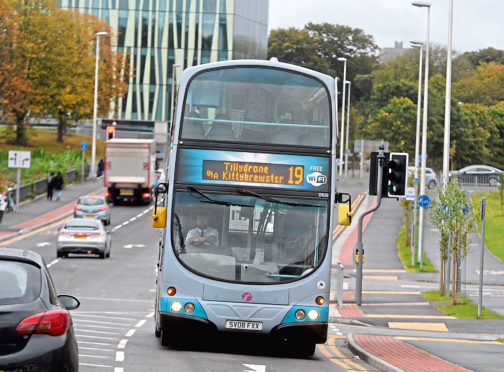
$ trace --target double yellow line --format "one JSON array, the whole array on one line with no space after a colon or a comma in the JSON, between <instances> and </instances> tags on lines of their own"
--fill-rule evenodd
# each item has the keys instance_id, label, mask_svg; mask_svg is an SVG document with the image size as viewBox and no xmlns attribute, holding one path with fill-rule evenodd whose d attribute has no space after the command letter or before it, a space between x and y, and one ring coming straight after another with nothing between
<instances>
[{"instance_id":1,"label":"double yellow line","mask_svg":"<svg viewBox=\"0 0 504 372\"><path fill-rule=\"evenodd\" d=\"M318 347L321 353L325 355L329 360L343 368L348 371L353 371L357 370L362 371L368 371L368 369L362 366L346 356L335 346L335 338L343 338L346 336L329 336L328 341L324 344L319 344Z\"/></svg>"},{"instance_id":2,"label":"double yellow line","mask_svg":"<svg viewBox=\"0 0 504 372\"><path fill-rule=\"evenodd\" d=\"M365 195L365 193L360 193L356 198L352 206L353 211L356 211L359 206L363 200ZM332 236L334 242L334 240L339 236L345 227L346 226L340 225L338 225L334 228Z\"/></svg>"}]
</instances>

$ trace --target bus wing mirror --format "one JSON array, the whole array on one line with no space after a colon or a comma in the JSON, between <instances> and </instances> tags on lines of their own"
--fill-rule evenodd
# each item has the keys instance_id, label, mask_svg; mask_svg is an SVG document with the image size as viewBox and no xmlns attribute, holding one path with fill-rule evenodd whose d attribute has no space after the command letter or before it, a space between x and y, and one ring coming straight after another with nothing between
<instances>
[{"instance_id":1,"label":"bus wing mirror","mask_svg":"<svg viewBox=\"0 0 504 372\"><path fill-rule=\"evenodd\" d=\"M155 228L165 228L166 226L167 215L167 211L166 207L158 207L153 210L152 219L152 227Z\"/></svg>"},{"instance_id":2,"label":"bus wing mirror","mask_svg":"<svg viewBox=\"0 0 504 372\"><path fill-rule=\"evenodd\" d=\"M348 193L336 193L336 202L344 204L339 204L338 209L338 224L340 225L347 226L351 225L351 218L353 214L351 207L351 195ZM346 200L342 197L347 196Z\"/></svg>"}]
</instances>

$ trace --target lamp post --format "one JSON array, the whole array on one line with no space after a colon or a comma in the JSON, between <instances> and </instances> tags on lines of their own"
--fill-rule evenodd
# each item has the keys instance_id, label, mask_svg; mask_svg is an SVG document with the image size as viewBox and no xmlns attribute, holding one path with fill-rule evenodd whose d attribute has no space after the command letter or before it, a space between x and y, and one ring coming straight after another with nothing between
<instances>
[{"instance_id":1,"label":"lamp post","mask_svg":"<svg viewBox=\"0 0 504 372\"><path fill-rule=\"evenodd\" d=\"M348 171L348 157L349 149L348 145L349 139L349 132L350 116L350 112L351 82L347 81L344 83L348 84L347 113L346 128L345 149L345 157L344 170L345 178L347 177Z\"/></svg>"},{"instance_id":2,"label":"lamp post","mask_svg":"<svg viewBox=\"0 0 504 372\"><path fill-rule=\"evenodd\" d=\"M99 48L100 46L99 37L107 35L107 32L96 32L96 47L95 70L95 77L94 94L93 117L92 145L92 154L90 172L90 177L93 179L95 176L96 148L96 131L97 111L98 89L98 77L99 55Z\"/></svg>"},{"instance_id":3,"label":"lamp post","mask_svg":"<svg viewBox=\"0 0 504 372\"><path fill-rule=\"evenodd\" d=\"M421 162L420 185L420 195L425 195L425 177L427 142L427 124L428 102L428 89L429 67L429 43L430 21L430 10L431 4L423 1L418 1L411 4L418 7L425 7L427 10L427 32L425 46L426 53L424 85L424 99L423 114L422 137L422 155ZM424 208L420 208L419 219L419 241L418 258L420 265L420 269L422 269L423 263L423 241L424 219Z\"/></svg>"},{"instance_id":4,"label":"lamp post","mask_svg":"<svg viewBox=\"0 0 504 372\"><path fill-rule=\"evenodd\" d=\"M453 17L453 0L450 0L449 5L449 19L448 36L447 59L446 82L445 109L444 135L443 158L443 189L445 188L448 181L449 165L450 137L451 113L451 81L452 59L452 39Z\"/></svg>"},{"instance_id":5,"label":"lamp post","mask_svg":"<svg viewBox=\"0 0 504 372\"><path fill-rule=\"evenodd\" d=\"M416 135L415 140L414 172L415 196L418 196L418 175L420 136L421 105L422 72L423 58L423 42L413 41L411 43L414 48L420 48L419 69L418 89L417 108ZM411 240L411 264L414 265L415 263L414 250L415 245L417 209L417 204L418 203L414 202L413 224Z\"/></svg>"},{"instance_id":6,"label":"lamp post","mask_svg":"<svg viewBox=\"0 0 504 372\"><path fill-rule=\"evenodd\" d=\"M182 65L178 64L173 64L172 67L172 71L171 92L171 98L170 119L170 125L168 133L169 137L170 136L172 125L173 127L174 113L174 107L175 87L175 76L176 68L180 67Z\"/></svg>"},{"instance_id":7,"label":"lamp post","mask_svg":"<svg viewBox=\"0 0 504 372\"><path fill-rule=\"evenodd\" d=\"M339 173L340 179L343 173L343 149L344 141L345 113L345 95L346 89L345 91L346 73L346 63L347 59L343 57L341 57L336 60L344 62L343 84L342 103L341 125L340 148L340 156Z\"/></svg>"}]
</instances>

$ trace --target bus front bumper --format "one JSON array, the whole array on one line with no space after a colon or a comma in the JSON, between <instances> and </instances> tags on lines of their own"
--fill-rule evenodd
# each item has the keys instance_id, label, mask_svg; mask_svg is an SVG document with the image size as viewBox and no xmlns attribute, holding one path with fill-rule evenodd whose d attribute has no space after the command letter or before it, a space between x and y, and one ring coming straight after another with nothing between
<instances>
[{"instance_id":1,"label":"bus front bumper","mask_svg":"<svg viewBox=\"0 0 504 372\"><path fill-rule=\"evenodd\" d=\"M319 343L324 344L327 340L328 323L322 322L305 322L303 323L283 323L273 328L271 332L271 336L283 340L302 340L308 342Z\"/></svg>"}]
</instances>

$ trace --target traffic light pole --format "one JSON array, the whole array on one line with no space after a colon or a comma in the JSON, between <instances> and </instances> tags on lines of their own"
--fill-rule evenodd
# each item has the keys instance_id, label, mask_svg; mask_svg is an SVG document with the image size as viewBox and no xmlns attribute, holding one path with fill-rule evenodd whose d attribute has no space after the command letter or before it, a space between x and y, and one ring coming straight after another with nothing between
<instances>
[{"instance_id":1,"label":"traffic light pole","mask_svg":"<svg viewBox=\"0 0 504 372\"><path fill-rule=\"evenodd\" d=\"M377 157L378 162L377 177L377 205L366 211L359 217L358 224L358 236L354 253L356 260L357 268L356 279L355 298L358 305L362 305L362 282L363 274L364 252L363 244L362 240L363 220L365 216L377 210L381 206L382 192L383 171L385 158L383 146L380 146L379 153Z\"/></svg>"}]
</instances>

